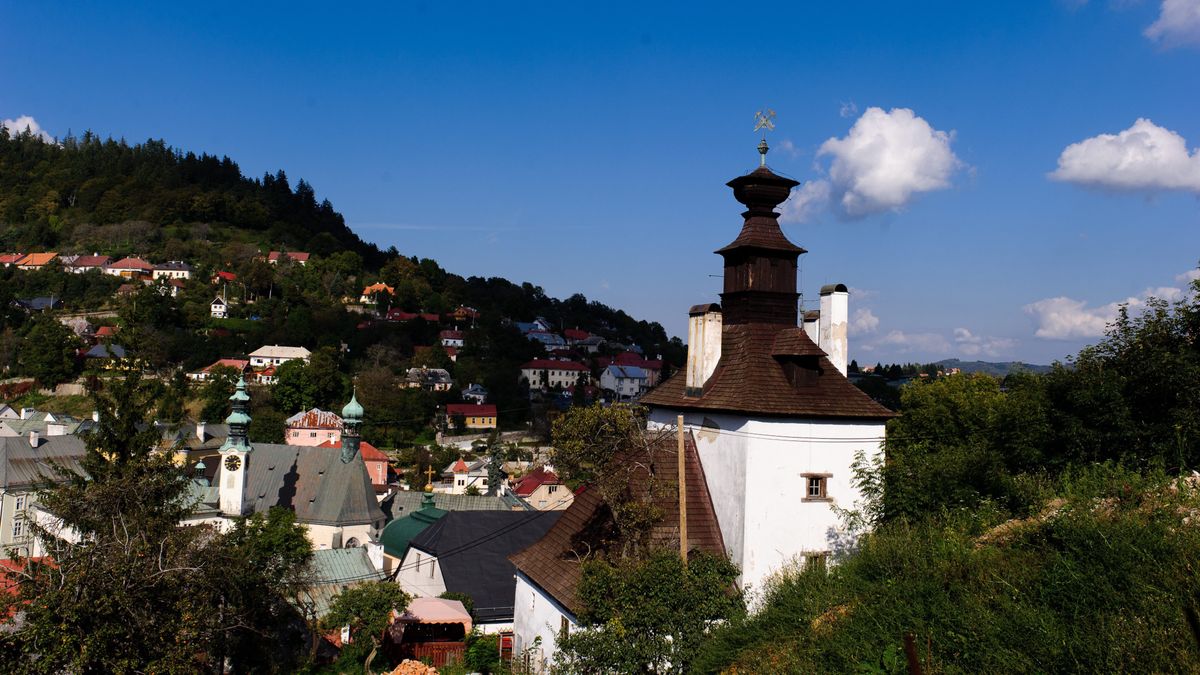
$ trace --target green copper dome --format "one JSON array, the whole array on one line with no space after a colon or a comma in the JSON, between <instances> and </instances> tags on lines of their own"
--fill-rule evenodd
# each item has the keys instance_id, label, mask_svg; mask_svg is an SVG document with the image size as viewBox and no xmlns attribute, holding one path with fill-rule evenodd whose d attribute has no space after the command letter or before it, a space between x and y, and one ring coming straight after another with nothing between
<instances>
[{"instance_id":1,"label":"green copper dome","mask_svg":"<svg viewBox=\"0 0 1200 675\"><path fill-rule=\"evenodd\" d=\"M410 542L436 521L445 516L448 512L433 505L432 495L427 494L421 509L415 511L404 517L394 520L385 527L380 535L380 539L386 553L391 556L402 560L408 551Z\"/></svg>"},{"instance_id":2,"label":"green copper dome","mask_svg":"<svg viewBox=\"0 0 1200 675\"><path fill-rule=\"evenodd\" d=\"M352 396L351 400L342 410L342 417L345 419L353 419L358 420L362 419L364 412L363 407L356 401L356 391Z\"/></svg>"},{"instance_id":3,"label":"green copper dome","mask_svg":"<svg viewBox=\"0 0 1200 675\"><path fill-rule=\"evenodd\" d=\"M235 391L231 396L229 400L232 401L249 401L249 397L246 391L246 384L243 375L239 380L236 386Z\"/></svg>"}]
</instances>

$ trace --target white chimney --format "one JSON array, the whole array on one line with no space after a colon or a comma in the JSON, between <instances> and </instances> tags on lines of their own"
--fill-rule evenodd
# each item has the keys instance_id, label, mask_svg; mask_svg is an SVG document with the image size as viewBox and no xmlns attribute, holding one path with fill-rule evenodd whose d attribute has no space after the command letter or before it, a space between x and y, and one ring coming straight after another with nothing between
<instances>
[{"instance_id":1,"label":"white chimney","mask_svg":"<svg viewBox=\"0 0 1200 675\"><path fill-rule=\"evenodd\" d=\"M196 425L195 433L196 437L199 442L203 443L205 439L206 421L199 421Z\"/></svg>"},{"instance_id":2,"label":"white chimney","mask_svg":"<svg viewBox=\"0 0 1200 675\"><path fill-rule=\"evenodd\" d=\"M804 313L802 320L803 328L805 332L814 344L820 345L820 337L819 324L820 310L809 310Z\"/></svg>"},{"instance_id":3,"label":"white chimney","mask_svg":"<svg viewBox=\"0 0 1200 675\"><path fill-rule=\"evenodd\" d=\"M99 423L100 419L100 415L98 411L99 410L94 410L92 414L92 418L93 422L98 423Z\"/></svg>"},{"instance_id":4,"label":"white chimney","mask_svg":"<svg viewBox=\"0 0 1200 675\"><path fill-rule=\"evenodd\" d=\"M819 346L827 355L830 361L844 376L847 372L848 360L848 288L843 284L830 284L822 287L820 291Z\"/></svg>"},{"instance_id":5,"label":"white chimney","mask_svg":"<svg viewBox=\"0 0 1200 675\"><path fill-rule=\"evenodd\" d=\"M40 434L36 431L29 431L29 443L32 448L37 448L40 442Z\"/></svg>"},{"instance_id":6,"label":"white chimney","mask_svg":"<svg viewBox=\"0 0 1200 675\"><path fill-rule=\"evenodd\" d=\"M688 352L686 369L685 395L696 397L701 395L703 386L714 370L721 357L722 325L722 314L720 306L712 303L693 306L689 311Z\"/></svg>"},{"instance_id":7,"label":"white chimney","mask_svg":"<svg viewBox=\"0 0 1200 675\"><path fill-rule=\"evenodd\" d=\"M29 419L34 411L33 409L23 407L20 411L20 419L24 420L25 419Z\"/></svg>"}]
</instances>

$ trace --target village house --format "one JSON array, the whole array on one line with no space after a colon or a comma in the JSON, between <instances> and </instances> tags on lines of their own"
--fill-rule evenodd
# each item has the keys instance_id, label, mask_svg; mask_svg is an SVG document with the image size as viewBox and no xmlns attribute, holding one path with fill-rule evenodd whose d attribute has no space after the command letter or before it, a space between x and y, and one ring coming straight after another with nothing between
<instances>
[{"instance_id":1,"label":"village house","mask_svg":"<svg viewBox=\"0 0 1200 675\"><path fill-rule=\"evenodd\" d=\"M460 458L445 468L441 474L441 482L435 488L437 492L455 495L467 494L476 491L480 494L495 493L501 486L495 485L496 490L489 490L489 459L475 459L469 462Z\"/></svg>"},{"instance_id":2,"label":"village house","mask_svg":"<svg viewBox=\"0 0 1200 675\"><path fill-rule=\"evenodd\" d=\"M16 262L16 265L20 270L31 271L40 269L55 259L59 255L55 252L48 252L46 253L32 253L25 256Z\"/></svg>"},{"instance_id":3,"label":"village house","mask_svg":"<svg viewBox=\"0 0 1200 675\"><path fill-rule=\"evenodd\" d=\"M235 283L237 280L237 276L235 273L227 271L218 271L210 278L210 283L213 285L218 285L231 283Z\"/></svg>"},{"instance_id":4,"label":"village house","mask_svg":"<svg viewBox=\"0 0 1200 675\"><path fill-rule=\"evenodd\" d=\"M472 431L496 429L498 425L497 407L493 404L471 403L464 403L460 404L446 404L446 418L447 424L452 430L460 424L463 429Z\"/></svg>"},{"instance_id":5,"label":"village house","mask_svg":"<svg viewBox=\"0 0 1200 675\"><path fill-rule=\"evenodd\" d=\"M272 345L266 345L249 354L251 366L256 369L272 366L277 366L292 360L301 360L307 363L311 355L310 351L303 347Z\"/></svg>"},{"instance_id":6,"label":"village house","mask_svg":"<svg viewBox=\"0 0 1200 675\"><path fill-rule=\"evenodd\" d=\"M394 288L381 282L366 286L363 290L359 302L365 304L372 304L377 302L377 298L384 296L394 296Z\"/></svg>"},{"instance_id":7,"label":"village house","mask_svg":"<svg viewBox=\"0 0 1200 675\"><path fill-rule=\"evenodd\" d=\"M473 326L475 321L479 317L479 313L476 309L460 305L449 316L450 319L457 322L465 322L470 321Z\"/></svg>"},{"instance_id":8,"label":"village house","mask_svg":"<svg viewBox=\"0 0 1200 675\"><path fill-rule=\"evenodd\" d=\"M535 509L540 511L553 510L565 510L570 507L574 500L574 494L570 488L562 482L554 472L543 466L538 466L512 485L511 490L514 494Z\"/></svg>"},{"instance_id":9,"label":"village house","mask_svg":"<svg viewBox=\"0 0 1200 675\"><path fill-rule=\"evenodd\" d=\"M22 253L4 253L0 255L0 265L1 265L7 268L17 264L20 260L24 258L26 254Z\"/></svg>"},{"instance_id":10,"label":"village house","mask_svg":"<svg viewBox=\"0 0 1200 675\"><path fill-rule=\"evenodd\" d=\"M610 365L631 366L639 368L646 373L647 380L647 387L653 387L658 384L663 366L663 361L659 359L648 359L634 351L625 351L612 356L602 356L595 359L596 366L601 369L605 369Z\"/></svg>"},{"instance_id":11,"label":"village house","mask_svg":"<svg viewBox=\"0 0 1200 675\"><path fill-rule=\"evenodd\" d=\"M278 383L277 368L274 366L269 366L257 371L253 371L253 378L256 384L263 385L273 385Z\"/></svg>"},{"instance_id":12,"label":"village house","mask_svg":"<svg viewBox=\"0 0 1200 675\"><path fill-rule=\"evenodd\" d=\"M190 279L194 270L187 262L177 260L154 265L152 272L152 278L156 280L161 278L184 280Z\"/></svg>"},{"instance_id":13,"label":"village house","mask_svg":"<svg viewBox=\"0 0 1200 675\"><path fill-rule=\"evenodd\" d=\"M430 392L449 391L453 386L453 380L446 369L423 367L408 369L404 384L404 388L420 388Z\"/></svg>"},{"instance_id":14,"label":"village house","mask_svg":"<svg viewBox=\"0 0 1200 675\"><path fill-rule=\"evenodd\" d=\"M328 443L339 444L341 440L341 434L344 420L335 413L313 408L309 410L293 415L286 420L284 436L286 445L309 446L316 446Z\"/></svg>"},{"instance_id":15,"label":"village house","mask_svg":"<svg viewBox=\"0 0 1200 675\"><path fill-rule=\"evenodd\" d=\"M276 265L282 260L286 259L298 264L304 266L310 258L310 254L305 252L288 252L270 251L267 257L268 264Z\"/></svg>"},{"instance_id":16,"label":"village house","mask_svg":"<svg viewBox=\"0 0 1200 675\"><path fill-rule=\"evenodd\" d=\"M472 383L460 392L464 401L481 404L485 402L488 396L488 390L480 384Z\"/></svg>"},{"instance_id":17,"label":"village house","mask_svg":"<svg viewBox=\"0 0 1200 675\"><path fill-rule=\"evenodd\" d=\"M220 296L216 296L212 301L210 305L210 316L213 318L224 319L228 317L228 305L225 299Z\"/></svg>"},{"instance_id":18,"label":"village house","mask_svg":"<svg viewBox=\"0 0 1200 675\"><path fill-rule=\"evenodd\" d=\"M600 379L600 388L614 392L618 401L627 401L634 400L645 392L649 388L647 374L640 368L633 366L609 365L602 373Z\"/></svg>"},{"instance_id":19,"label":"village house","mask_svg":"<svg viewBox=\"0 0 1200 675\"><path fill-rule=\"evenodd\" d=\"M126 257L111 263L102 268L105 273L110 275L128 279L134 279L151 278L154 270L154 266L148 262L140 258L134 257Z\"/></svg>"},{"instance_id":20,"label":"village house","mask_svg":"<svg viewBox=\"0 0 1200 675\"><path fill-rule=\"evenodd\" d=\"M65 271L76 274L82 274L94 270L99 270L103 272L105 267L111 262L111 258L106 255L93 254L91 255L79 255L69 262L64 262L63 267Z\"/></svg>"},{"instance_id":21,"label":"village house","mask_svg":"<svg viewBox=\"0 0 1200 675\"><path fill-rule=\"evenodd\" d=\"M522 511L497 511L475 512L458 511L445 513L412 538L396 578L402 589L414 597L436 597L447 592L464 593L473 599L475 624L483 633L510 633L513 627L514 611L513 600L516 587L515 568L508 557L539 541L557 521L560 514Z\"/></svg>"},{"instance_id":22,"label":"village house","mask_svg":"<svg viewBox=\"0 0 1200 675\"><path fill-rule=\"evenodd\" d=\"M555 333L547 331L535 330L526 333L526 337L531 340L538 342L547 350L559 349L567 347L567 341L561 336Z\"/></svg>"},{"instance_id":23,"label":"village house","mask_svg":"<svg viewBox=\"0 0 1200 675\"><path fill-rule=\"evenodd\" d=\"M439 339L442 346L448 348L460 348L464 346L464 335L463 331L456 330L444 330L439 333Z\"/></svg>"},{"instance_id":24,"label":"village house","mask_svg":"<svg viewBox=\"0 0 1200 675\"><path fill-rule=\"evenodd\" d=\"M220 368L228 368L232 369L243 376L251 372L249 360L244 359L222 358L199 371L188 374L189 379L198 382L206 382L210 380L215 369Z\"/></svg>"},{"instance_id":25,"label":"village house","mask_svg":"<svg viewBox=\"0 0 1200 675\"><path fill-rule=\"evenodd\" d=\"M0 437L0 551L7 555L28 556L35 554L35 544L28 524L34 517L40 482L44 480L58 481L62 478L51 468L56 465L75 472L81 472L80 462L86 453L85 443L79 436L66 434L47 436L35 431L29 431L18 436Z\"/></svg>"},{"instance_id":26,"label":"village house","mask_svg":"<svg viewBox=\"0 0 1200 675\"><path fill-rule=\"evenodd\" d=\"M590 382L590 372L586 365L575 362L544 359L535 359L520 366L520 377L527 381L530 389L557 388L562 389L577 384L582 376L586 382Z\"/></svg>"}]
</instances>

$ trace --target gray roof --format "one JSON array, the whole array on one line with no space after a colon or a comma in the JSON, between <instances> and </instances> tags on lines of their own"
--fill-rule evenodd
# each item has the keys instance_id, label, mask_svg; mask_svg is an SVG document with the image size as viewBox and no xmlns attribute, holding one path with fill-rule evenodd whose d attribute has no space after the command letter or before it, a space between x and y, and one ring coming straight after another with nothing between
<instances>
[{"instance_id":1,"label":"gray roof","mask_svg":"<svg viewBox=\"0 0 1200 675\"><path fill-rule=\"evenodd\" d=\"M27 436L0 438L0 486L6 489L33 487L40 479L57 479L58 475L54 467L58 466L74 472L82 472L80 461L86 453L86 447L82 439L76 436L57 436L43 438L36 449L32 447Z\"/></svg>"},{"instance_id":2,"label":"gray roof","mask_svg":"<svg viewBox=\"0 0 1200 675\"><path fill-rule=\"evenodd\" d=\"M435 507L448 511L505 511L512 510L512 506L501 497L485 495L461 495L434 493ZM421 509L424 493L416 490L397 491L381 505L389 521L402 517Z\"/></svg>"},{"instance_id":3,"label":"gray roof","mask_svg":"<svg viewBox=\"0 0 1200 675\"><path fill-rule=\"evenodd\" d=\"M215 452L220 449L228 435L229 431L228 425L221 423L206 423L202 441L197 434L198 423L188 422L178 425L162 425L162 441L172 446L179 444L188 452L209 451Z\"/></svg>"},{"instance_id":4,"label":"gray roof","mask_svg":"<svg viewBox=\"0 0 1200 675\"><path fill-rule=\"evenodd\" d=\"M646 379L647 375L642 368L636 366L620 365L614 364L607 366L606 371L613 377L619 379Z\"/></svg>"},{"instance_id":5,"label":"gray roof","mask_svg":"<svg viewBox=\"0 0 1200 675\"><path fill-rule=\"evenodd\" d=\"M122 359L126 357L126 352L123 346L116 344L107 345L102 343L94 346L87 351L84 356L87 358L118 358Z\"/></svg>"},{"instance_id":6,"label":"gray roof","mask_svg":"<svg viewBox=\"0 0 1200 675\"><path fill-rule=\"evenodd\" d=\"M364 547L337 549L326 549L314 551L310 566L313 576L313 581L306 593L307 602L311 603L317 618L323 617L328 611L333 598L345 589L362 583L384 579L384 574L373 566Z\"/></svg>"},{"instance_id":7,"label":"gray roof","mask_svg":"<svg viewBox=\"0 0 1200 675\"><path fill-rule=\"evenodd\" d=\"M341 447L317 447L274 444L252 444L246 459L246 484L245 493L250 512L265 514L273 505L293 509L298 520L305 523L334 525L373 524L384 521L385 516L378 504L370 478L360 453L349 462L341 462ZM220 485L224 470L223 462L212 483Z\"/></svg>"},{"instance_id":8,"label":"gray roof","mask_svg":"<svg viewBox=\"0 0 1200 675\"><path fill-rule=\"evenodd\" d=\"M484 512L478 513L456 512L448 513L425 529L411 541L410 546L437 557L447 591L465 593L474 601L474 614L479 622L511 621L514 615L515 567L508 558L540 540L562 514L556 511L537 512Z\"/></svg>"}]
</instances>

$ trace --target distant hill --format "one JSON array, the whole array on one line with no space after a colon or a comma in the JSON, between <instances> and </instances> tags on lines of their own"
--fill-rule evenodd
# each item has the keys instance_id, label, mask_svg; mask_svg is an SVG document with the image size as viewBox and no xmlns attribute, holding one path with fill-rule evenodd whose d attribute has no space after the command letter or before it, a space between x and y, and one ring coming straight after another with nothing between
<instances>
[{"instance_id":1,"label":"distant hill","mask_svg":"<svg viewBox=\"0 0 1200 675\"><path fill-rule=\"evenodd\" d=\"M944 369L958 368L964 373L968 374L977 373L982 373L997 377L1003 377L1014 372L1026 372L1041 374L1049 372L1052 368L1046 365L1027 364L1022 362L997 362L975 361L964 361L954 358L935 362Z\"/></svg>"}]
</instances>

